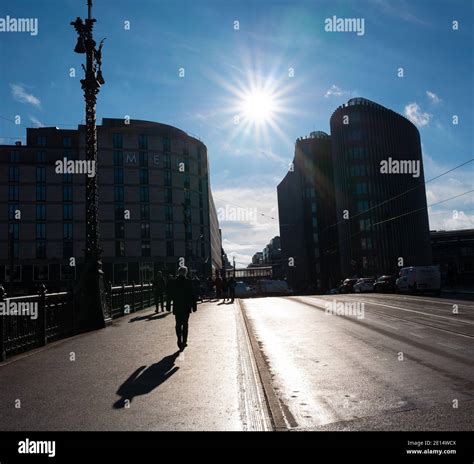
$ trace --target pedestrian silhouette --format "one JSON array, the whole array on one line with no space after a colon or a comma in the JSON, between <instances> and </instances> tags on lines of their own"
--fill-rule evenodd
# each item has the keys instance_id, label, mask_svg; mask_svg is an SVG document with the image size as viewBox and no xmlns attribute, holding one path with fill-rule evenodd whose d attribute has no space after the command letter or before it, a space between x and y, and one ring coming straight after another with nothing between
<instances>
[{"instance_id":1,"label":"pedestrian silhouette","mask_svg":"<svg viewBox=\"0 0 474 464\"><path fill-rule=\"evenodd\" d=\"M187 346L188 326L189 314L197 310L195 295L193 289L192 281L186 277L188 271L187 267L183 266L178 269L178 277L174 280L172 297L173 301L173 312L175 316L176 322L175 328L177 337L177 344L181 352Z\"/></svg>"},{"instance_id":2,"label":"pedestrian silhouette","mask_svg":"<svg viewBox=\"0 0 474 464\"><path fill-rule=\"evenodd\" d=\"M179 354L179 351L172 355L168 355L158 362L148 367L144 366L139 367L118 389L117 394L122 397L113 404L114 409L121 409L125 407L127 402L131 403L136 396L144 395L149 393L164 382L174 374L180 368L174 365L175 361Z\"/></svg>"}]
</instances>

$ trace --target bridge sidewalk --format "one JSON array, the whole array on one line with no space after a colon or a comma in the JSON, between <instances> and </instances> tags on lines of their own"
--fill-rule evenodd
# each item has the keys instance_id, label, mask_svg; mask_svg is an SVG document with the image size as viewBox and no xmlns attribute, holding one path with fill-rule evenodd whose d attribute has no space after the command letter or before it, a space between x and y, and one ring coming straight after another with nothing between
<instances>
[{"instance_id":1,"label":"bridge sidewalk","mask_svg":"<svg viewBox=\"0 0 474 464\"><path fill-rule=\"evenodd\" d=\"M214 303L200 304L197 312L191 315L188 346L182 354L177 353L173 315L166 313L155 314L152 307L117 320L108 328L61 341L31 353L27 353L0 365L0 430L242 430L242 420L239 412L238 349L236 308L232 305L218 305Z\"/></svg>"}]
</instances>

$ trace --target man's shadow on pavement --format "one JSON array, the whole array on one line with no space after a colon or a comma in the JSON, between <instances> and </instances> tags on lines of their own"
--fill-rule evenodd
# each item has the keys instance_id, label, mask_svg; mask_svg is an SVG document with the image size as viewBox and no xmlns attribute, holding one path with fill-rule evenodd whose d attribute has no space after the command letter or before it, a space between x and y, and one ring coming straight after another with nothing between
<instances>
[{"instance_id":1,"label":"man's shadow on pavement","mask_svg":"<svg viewBox=\"0 0 474 464\"><path fill-rule=\"evenodd\" d=\"M179 351L171 355L165 357L158 362L148 367L144 366L139 367L118 389L117 394L122 397L113 404L113 409L121 409L125 407L127 402L131 403L134 397L147 394L167 380L180 368L173 364L181 352Z\"/></svg>"},{"instance_id":2,"label":"man's shadow on pavement","mask_svg":"<svg viewBox=\"0 0 474 464\"><path fill-rule=\"evenodd\" d=\"M156 320L167 317L172 312L167 312L161 313L163 312L157 313L154 312L143 316L138 316L133 318L129 320L129 323L134 322L146 320L144 321L151 321Z\"/></svg>"}]
</instances>

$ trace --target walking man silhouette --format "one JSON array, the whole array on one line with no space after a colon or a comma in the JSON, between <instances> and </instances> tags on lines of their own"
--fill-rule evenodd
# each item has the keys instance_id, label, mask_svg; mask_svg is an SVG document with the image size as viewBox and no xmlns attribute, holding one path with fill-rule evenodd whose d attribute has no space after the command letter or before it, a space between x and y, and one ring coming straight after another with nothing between
<instances>
[{"instance_id":1,"label":"walking man silhouette","mask_svg":"<svg viewBox=\"0 0 474 464\"><path fill-rule=\"evenodd\" d=\"M187 345L188 327L188 322L190 313L196 311L196 301L191 280L187 278L188 269L184 265L178 269L177 277L173 283L173 312L175 316L176 324L176 328L177 342L179 350L182 352Z\"/></svg>"}]
</instances>

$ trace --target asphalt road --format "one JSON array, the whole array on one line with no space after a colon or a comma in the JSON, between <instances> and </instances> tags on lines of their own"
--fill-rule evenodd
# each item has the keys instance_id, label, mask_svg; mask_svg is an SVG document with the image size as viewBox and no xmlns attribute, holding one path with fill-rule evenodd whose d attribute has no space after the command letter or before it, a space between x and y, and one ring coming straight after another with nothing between
<instances>
[{"instance_id":1,"label":"asphalt road","mask_svg":"<svg viewBox=\"0 0 474 464\"><path fill-rule=\"evenodd\" d=\"M346 295L245 299L242 304L271 377L271 388L276 394L288 428L299 430L473 430L474 396L473 342L474 338L474 302L409 295L354 294ZM336 314L326 312L333 308Z\"/></svg>"}]
</instances>

